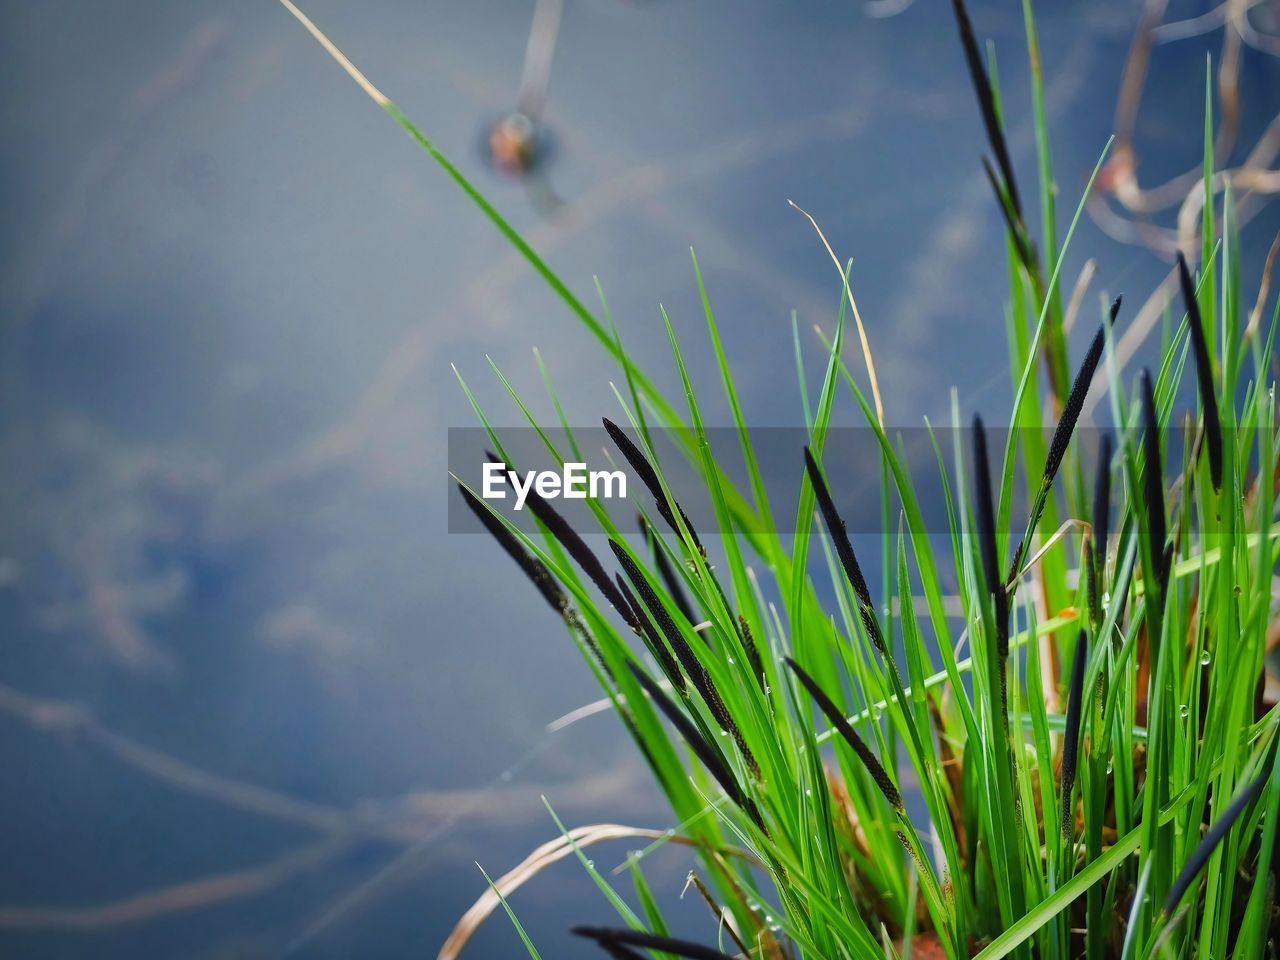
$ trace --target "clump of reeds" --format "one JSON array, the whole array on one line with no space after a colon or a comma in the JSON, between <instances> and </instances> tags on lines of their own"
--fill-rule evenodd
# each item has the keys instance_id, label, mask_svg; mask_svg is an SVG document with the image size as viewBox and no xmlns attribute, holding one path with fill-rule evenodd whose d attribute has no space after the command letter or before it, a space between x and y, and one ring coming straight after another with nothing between
<instances>
[{"instance_id":1,"label":"clump of reeds","mask_svg":"<svg viewBox=\"0 0 1280 960\"><path fill-rule=\"evenodd\" d=\"M906 460L844 363L842 328L830 341L821 405L809 414L799 510L793 528L777 529L709 296L696 278L749 482L740 490L724 450L711 450L674 323L668 327L691 422L479 192L384 96L349 69L470 195L618 362L649 433L665 429L705 485L723 537L705 542L672 495L661 466L608 418L604 428L649 497L627 509L657 510L671 534L641 524L645 550L634 550L606 507L594 513L611 546L612 572L548 502L530 499L539 530L525 534L463 488L466 503L577 637L673 809L672 840L689 844L701 862L700 891L730 936L706 935L761 960L943 956L949 960L1198 958L1266 960L1280 941L1276 860L1280 707L1259 694L1265 659L1279 633L1271 583L1280 555L1280 431L1271 379L1273 336L1243 321L1239 238L1232 218L1203 217L1199 294L1186 260L1177 263L1186 324L1169 322L1159 362L1130 382L1108 346L1120 299L1103 313L1072 378L1058 276L1073 228L1058 236L1034 19L1024 4L1039 165L1040 244L1033 242L1004 131L1001 95L961 0L952 3L993 162L983 162L1006 225L1010 315L1014 426L1001 454L975 416L972 448L937 457L948 504L946 530L929 530ZM864 567L855 553L820 463L841 387L879 442L864 478L883 477L883 514L902 523L883 532L882 564ZM588 864L624 924L577 929L611 956L726 957L721 950L671 936L638 854L629 860L642 915ZM1175 419L1186 353L1193 359L1201 424L1181 475L1171 476L1172 447L1160 442ZM1101 377L1114 414L1088 471L1077 438L1087 395ZM829 537L828 578L817 576L809 547L817 516ZM1006 529L1018 491L1032 503L1025 527ZM1024 425L1057 422L1049 443Z\"/></svg>"}]
</instances>

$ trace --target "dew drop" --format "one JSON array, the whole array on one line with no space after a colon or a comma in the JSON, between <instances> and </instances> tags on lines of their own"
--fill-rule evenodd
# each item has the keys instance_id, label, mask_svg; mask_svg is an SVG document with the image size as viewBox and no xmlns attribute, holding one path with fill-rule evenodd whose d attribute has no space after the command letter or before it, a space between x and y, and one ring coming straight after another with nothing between
<instances>
[{"instance_id":1,"label":"dew drop","mask_svg":"<svg viewBox=\"0 0 1280 960\"><path fill-rule=\"evenodd\" d=\"M728 657L726 662L730 665L734 665L735 661L732 657Z\"/></svg>"},{"instance_id":2,"label":"dew drop","mask_svg":"<svg viewBox=\"0 0 1280 960\"><path fill-rule=\"evenodd\" d=\"M1199 663L1202 665L1209 665L1211 661L1211 655L1209 651L1206 650L1201 654Z\"/></svg>"},{"instance_id":3,"label":"dew drop","mask_svg":"<svg viewBox=\"0 0 1280 960\"><path fill-rule=\"evenodd\" d=\"M1184 719L1189 716L1189 708L1187 704L1182 704L1179 709L1179 713L1180 717Z\"/></svg>"}]
</instances>

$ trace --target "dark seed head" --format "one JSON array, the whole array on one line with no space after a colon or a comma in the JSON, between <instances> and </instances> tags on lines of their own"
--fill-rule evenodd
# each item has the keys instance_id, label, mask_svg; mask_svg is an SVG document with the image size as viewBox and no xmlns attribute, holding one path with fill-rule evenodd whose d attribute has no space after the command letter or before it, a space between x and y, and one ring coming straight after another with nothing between
<instances>
[{"instance_id":1,"label":"dark seed head","mask_svg":"<svg viewBox=\"0 0 1280 960\"><path fill-rule=\"evenodd\" d=\"M459 483L458 488L465 502L489 533L515 562L551 607L563 616L568 608L568 599L541 560L529 553L505 525L473 494Z\"/></svg>"},{"instance_id":2,"label":"dark seed head","mask_svg":"<svg viewBox=\"0 0 1280 960\"><path fill-rule=\"evenodd\" d=\"M674 686L683 694L686 689L686 681L678 663L670 650L656 632L644 612L643 608L620 574L616 579L617 585L631 609L633 615L640 626L640 634L649 650L660 663L665 674Z\"/></svg>"},{"instance_id":3,"label":"dark seed head","mask_svg":"<svg viewBox=\"0 0 1280 960\"><path fill-rule=\"evenodd\" d=\"M664 694L659 686L633 662L630 667L640 685L668 719L682 735L695 755L734 803L748 815L763 832L768 833L758 808L737 782L718 747L708 742L684 713Z\"/></svg>"},{"instance_id":4,"label":"dark seed head","mask_svg":"<svg viewBox=\"0 0 1280 960\"><path fill-rule=\"evenodd\" d=\"M740 729L729 713L707 670L697 658L674 621L668 613L644 573L620 544L611 540L610 544L616 557L677 658L714 717L721 727L731 734L752 774L758 776L759 766Z\"/></svg>"},{"instance_id":5,"label":"dark seed head","mask_svg":"<svg viewBox=\"0 0 1280 960\"><path fill-rule=\"evenodd\" d=\"M610 945L634 946L662 952L689 960L735 960L731 956L712 948L688 941L626 928L604 928L580 926L571 930L575 935L594 940L603 947Z\"/></svg>"},{"instance_id":6,"label":"dark seed head","mask_svg":"<svg viewBox=\"0 0 1280 960\"><path fill-rule=\"evenodd\" d=\"M593 582L605 598L618 612L633 630L639 629L626 603L600 562L581 537L570 525L546 500L531 489L528 494L526 502L530 509ZM494 454L488 453L491 462L502 463Z\"/></svg>"},{"instance_id":7,"label":"dark seed head","mask_svg":"<svg viewBox=\"0 0 1280 960\"><path fill-rule=\"evenodd\" d=\"M953 0L953 5L967 66L977 97L988 141L997 161L1012 210L1019 222L1023 219L1019 195L1005 138L996 109L994 92L983 62L968 13L962 0Z\"/></svg>"},{"instance_id":8,"label":"dark seed head","mask_svg":"<svg viewBox=\"0 0 1280 960\"><path fill-rule=\"evenodd\" d=\"M984 424L980 416L975 415L973 423L974 441L974 499L982 559L988 589L992 594L997 630L996 642L997 652L1002 659L1008 656L1008 599L1005 582L999 573L996 533L996 525Z\"/></svg>"},{"instance_id":9,"label":"dark seed head","mask_svg":"<svg viewBox=\"0 0 1280 960\"><path fill-rule=\"evenodd\" d=\"M804 450L807 475L815 493L815 498L844 570L858 602L860 616L871 640L881 655L888 657L888 653L874 613L874 606L865 578L855 555L846 527L835 506L826 483L810 449L807 445Z\"/></svg>"},{"instance_id":10,"label":"dark seed head","mask_svg":"<svg viewBox=\"0 0 1280 960\"><path fill-rule=\"evenodd\" d=\"M842 712L826 694L812 677L793 659L789 657L785 661L799 679L828 720L856 754L890 805L900 813L904 808L902 797L893 781L876 756L854 730Z\"/></svg>"},{"instance_id":11,"label":"dark seed head","mask_svg":"<svg viewBox=\"0 0 1280 960\"><path fill-rule=\"evenodd\" d=\"M696 548L701 555L705 556L706 552L691 522L680 506L673 499L669 505L657 473L641 451L619 427L608 418L601 418L605 429L626 460L639 477L656 501L656 507L673 532L680 536L680 526L672 512L671 506L676 510Z\"/></svg>"},{"instance_id":12,"label":"dark seed head","mask_svg":"<svg viewBox=\"0 0 1280 960\"><path fill-rule=\"evenodd\" d=\"M1038 523L1071 440L1102 354L1105 340L1105 328L1100 326L1077 372L1051 440L1038 490L1027 529L1029 534ZM1011 583L1016 576L1026 545L1024 540L1017 545L1007 580ZM1121 305L1121 297L1116 297L1111 306L1107 326L1113 325Z\"/></svg>"},{"instance_id":13,"label":"dark seed head","mask_svg":"<svg viewBox=\"0 0 1280 960\"><path fill-rule=\"evenodd\" d=\"M1065 836L1070 839L1074 832L1074 822L1072 796L1076 775L1082 722L1083 692L1088 653L1087 634L1082 629L1077 639L1068 696L1061 771L1062 827Z\"/></svg>"},{"instance_id":14,"label":"dark seed head","mask_svg":"<svg viewBox=\"0 0 1280 960\"><path fill-rule=\"evenodd\" d=\"M1267 764L1259 775L1242 789L1215 823L1209 828L1201 842L1195 849L1176 878L1164 903L1163 912L1166 916L1173 912L1190 886L1239 817L1260 794L1267 784L1271 774L1271 766Z\"/></svg>"},{"instance_id":15,"label":"dark seed head","mask_svg":"<svg viewBox=\"0 0 1280 960\"><path fill-rule=\"evenodd\" d=\"M692 608L685 594L679 579L670 564L665 552L657 541L657 533L641 513L636 516L640 528L652 550L656 568L667 591L682 614L692 623L697 622Z\"/></svg>"},{"instance_id":16,"label":"dark seed head","mask_svg":"<svg viewBox=\"0 0 1280 960\"><path fill-rule=\"evenodd\" d=\"M1211 477L1215 490L1221 490L1223 465L1223 448L1222 431L1212 370L1202 318L1195 292L1195 288L1183 254L1178 252L1178 265L1181 289L1188 316L1189 333L1196 365L1198 384L1204 416L1205 442L1210 463Z\"/></svg>"},{"instance_id":17,"label":"dark seed head","mask_svg":"<svg viewBox=\"0 0 1280 960\"><path fill-rule=\"evenodd\" d=\"M1167 539L1163 483L1163 469L1160 448L1159 428L1152 381L1149 371L1143 369L1139 379L1139 387L1143 413L1144 428L1143 445L1145 462L1144 467L1144 496L1151 556L1158 569L1153 572L1153 580L1163 593L1166 583L1167 570L1164 560Z\"/></svg>"}]
</instances>

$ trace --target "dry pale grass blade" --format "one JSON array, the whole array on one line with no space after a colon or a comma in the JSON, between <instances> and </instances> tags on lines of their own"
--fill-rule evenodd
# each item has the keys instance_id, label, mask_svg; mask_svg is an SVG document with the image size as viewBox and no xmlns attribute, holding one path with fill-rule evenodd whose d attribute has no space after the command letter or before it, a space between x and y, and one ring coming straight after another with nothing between
<instances>
[{"instance_id":1,"label":"dry pale grass blade","mask_svg":"<svg viewBox=\"0 0 1280 960\"><path fill-rule=\"evenodd\" d=\"M384 108L392 102L364 76L364 75L312 21L290 0L280 0L281 4L287 9L348 74L375 103Z\"/></svg>"},{"instance_id":2,"label":"dry pale grass blade","mask_svg":"<svg viewBox=\"0 0 1280 960\"><path fill-rule=\"evenodd\" d=\"M1271 245L1264 264L1257 298L1249 316L1244 335L1245 342L1249 342L1252 338L1256 336L1263 310L1270 291L1270 282L1277 254L1280 249L1280 232L1278 232Z\"/></svg>"},{"instance_id":3,"label":"dry pale grass blade","mask_svg":"<svg viewBox=\"0 0 1280 960\"><path fill-rule=\"evenodd\" d=\"M461 917L438 953L437 960L455 960L478 928L500 905L500 898L507 899L523 885L549 866L573 854L576 847L580 849L600 842L622 839L637 839L656 840L666 838L672 842L692 845L692 841L680 835L670 835L665 831L614 824L594 824L574 828L565 835L544 843L529 854L524 861L495 881Z\"/></svg>"},{"instance_id":4,"label":"dry pale grass blade","mask_svg":"<svg viewBox=\"0 0 1280 960\"><path fill-rule=\"evenodd\" d=\"M1011 588L1029 572L1033 569L1054 545L1062 539L1073 529L1082 531L1088 534L1092 532L1092 526L1089 522L1079 519L1067 519L1059 527L1029 559L1026 563L1018 572L1011 584Z\"/></svg>"},{"instance_id":5,"label":"dry pale grass blade","mask_svg":"<svg viewBox=\"0 0 1280 960\"><path fill-rule=\"evenodd\" d=\"M844 270L816 220L806 211L793 201L787 200L790 205L808 219L814 228L841 276L855 319L877 415L878 422L882 428L885 422L882 401L875 369L873 357L863 323Z\"/></svg>"},{"instance_id":6,"label":"dry pale grass blade","mask_svg":"<svg viewBox=\"0 0 1280 960\"><path fill-rule=\"evenodd\" d=\"M1069 333L1073 328L1077 319L1084 295L1097 273L1097 263L1091 257L1083 266L1074 286L1064 313L1063 327L1064 333Z\"/></svg>"}]
</instances>

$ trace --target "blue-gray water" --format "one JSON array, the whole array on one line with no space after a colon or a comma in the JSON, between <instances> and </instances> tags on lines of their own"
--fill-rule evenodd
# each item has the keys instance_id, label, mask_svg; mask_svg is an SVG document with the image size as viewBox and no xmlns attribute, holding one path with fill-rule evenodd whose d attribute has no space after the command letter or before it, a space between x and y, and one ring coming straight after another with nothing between
<instances>
[{"instance_id":1,"label":"blue-gray water","mask_svg":"<svg viewBox=\"0 0 1280 960\"><path fill-rule=\"evenodd\" d=\"M209 772L337 809L409 809L419 793L421 843L403 868L320 930L335 906L404 848L369 838L260 892L128 923L52 930L27 908L90 907L266 863L316 842L315 832L192 793L127 765L96 736L1 715L0 955L25 958L256 957L430 957L484 885L475 861L496 877L556 831L539 798L544 793L569 824L606 821L665 828L670 820L614 720L603 716L548 737L545 724L597 695L588 670L537 596L484 538L446 534L445 431L475 423L448 365L455 362L498 423L519 421L484 360L488 353L549 418L530 348L539 347L575 423L617 411L600 349L464 197L273 1L0 4L2 259L0 377L0 684L28 695L87 705L100 726ZM567 206L549 220L524 186L491 173L479 154L481 124L511 108L533 5L514 2L346 3L312 0L305 9L480 185L588 303L599 275L627 343L668 389L677 387L657 309L666 304L707 397L719 397L687 253L696 246L752 422L775 427L799 422L789 317L830 325L839 294L832 263L788 197L815 214L852 275L894 424L944 412L954 383L966 410L1007 406L1001 226L978 162L985 146L948 8L921 0L893 19L870 19L856 0L818 4L567 0L549 101L557 151L546 173ZM1040 21L1064 224L1106 138L1138 3L1041 3ZM1144 183L1193 166L1200 153L1204 53L1218 51L1219 34L1158 49L1140 130ZM564 861L518 893L512 903L548 957L593 956L564 933L571 922L607 920L611 911L576 864ZM1035 183L1021 21L1014 4L974 3L978 34L995 40L1024 192ZM1143 299L1162 269L1150 252L1109 241L1086 219L1063 273L1073 281L1087 255L1100 262L1095 288ZM1245 51L1243 143L1250 144L1280 103L1277 61ZM714 935L700 903L677 900L689 859L670 850L653 860L653 886L692 932ZM514 957L523 951L505 917L493 917L463 956ZM626 842L597 852L602 867L622 860ZM1271 239L1261 219L1245 235L1255 249ZM1170 19L1202 12L1201 4L1173 3ZM1252 302L1259 250L1243 271Z\"/></svg>"}]
</instances>

